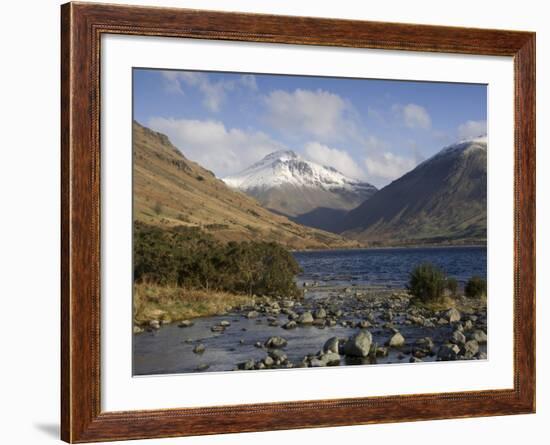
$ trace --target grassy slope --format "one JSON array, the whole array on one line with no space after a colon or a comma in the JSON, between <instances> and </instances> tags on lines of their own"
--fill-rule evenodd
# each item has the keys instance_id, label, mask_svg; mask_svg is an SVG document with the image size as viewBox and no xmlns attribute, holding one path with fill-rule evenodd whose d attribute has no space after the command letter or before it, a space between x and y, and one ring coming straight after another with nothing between
<instances>
[{"instance_id":1,"label":"grassy slope","mask_svg":"<svg viewBox=\"0 0 550 445\"><path fill-rule=\"evenodd\" d=\"M179 150L172 145L166 136L152 131L135 122L133 128L134 146L134 219L148 224L168 227L178 225L198 226L221 241L235 241L254 240L275 241L290 249L314 249L348 247L356 247L359 242L347 240L338 235L302 226L263 208L258 202L242 193L230 189L212 173L184 157Z\"/></svg>"}]
</instances>

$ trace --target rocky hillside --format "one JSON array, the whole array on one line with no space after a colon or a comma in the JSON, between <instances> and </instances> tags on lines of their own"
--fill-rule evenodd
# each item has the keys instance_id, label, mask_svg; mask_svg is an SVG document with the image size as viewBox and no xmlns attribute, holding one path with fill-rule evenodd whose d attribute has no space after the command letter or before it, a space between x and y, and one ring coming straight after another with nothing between
<instances>
[{"instance_id":1,"label":"rocky hillside","mask_svg":"<svg viewBox=\"0 0 550 445\"><path fill-rule=\"evenodd\" d=\"M347 214L339 226L339 231L346 236L372 244L393 245L437 243L445 244L480 243L486 242L487 170L487 141L485 136L449 146L411 171L382 189L361 205Z\"/></svg>"},{"instance_id":2,"label":"rocky hillside","mask_svg":"<svg viewBox=\"0 0 550 445\"><path fill-rule=\"evenodd\" d=\"M185 157L169 140L165 135L154 132L134 121L133 128L134 184L134 219L152 225L171 227L181 225L200 227L220 241L233 241L252 240L275 241L290 249L309 249L358 246L358 242L345 239L338 235L302 226L265 209L254 199L238 191L233 190L211 172Z\"/></svg>"}]
</instances>

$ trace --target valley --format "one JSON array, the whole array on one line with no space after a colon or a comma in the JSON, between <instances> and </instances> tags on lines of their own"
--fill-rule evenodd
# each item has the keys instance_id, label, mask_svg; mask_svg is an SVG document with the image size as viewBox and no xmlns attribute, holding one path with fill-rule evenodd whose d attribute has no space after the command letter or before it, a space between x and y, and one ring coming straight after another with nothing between
<instances>
[{"instance_id":1,"label":"valley","mask_svg":"<svg viewBox=\"0 0 550 445\"><path fill-rule=\"evenodd\" d=\"M291 151L274 152L236 175L223 178L226 184L255 198L263 207L303 225L338 234L367 246L455 245L486 244L487 162L487 137L479 137L448 146L407 173L379 190L369 183L347 177L333 168L308 161Z\"/></svg>"}]
</instances>

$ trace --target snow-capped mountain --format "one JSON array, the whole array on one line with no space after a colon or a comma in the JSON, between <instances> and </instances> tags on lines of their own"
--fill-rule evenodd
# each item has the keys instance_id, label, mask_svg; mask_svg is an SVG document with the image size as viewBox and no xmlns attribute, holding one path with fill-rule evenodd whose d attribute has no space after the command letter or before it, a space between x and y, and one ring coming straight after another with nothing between
<instances>
[{"instance_id":1,"label":"snow-capped mountain","mask_svg":"<svg viewBox=\"0 0 550 445\"><path fill-rule=\"evenodd\" d=\"M238 174L223 178L224 182L230 186L244 191L257 188L269 188L287 185L302 187L320 188L326 190L345 188L351 190L359 188L373 189L373 185L347 177L332 167L320 165L311 161L306 160L292 151L278 151L270 154Z\"/></svg>"},{"instance_id":2,"label":"snow-capped mountain","mask_svg":"<svg viewBox=\"0 0 550 445\"><path fill-rule=\"evenodd\" d=\"M321 165L303 158L292 151L278 151L268 155L256 163L237 174L223 178L224 182L231 187L242 191L258 199L265 207L295 218L321 208L344 210L348 210L357 206L376 192L377 188L366 182L347 177L332 167Z\"/></svg>"}]
</instances>

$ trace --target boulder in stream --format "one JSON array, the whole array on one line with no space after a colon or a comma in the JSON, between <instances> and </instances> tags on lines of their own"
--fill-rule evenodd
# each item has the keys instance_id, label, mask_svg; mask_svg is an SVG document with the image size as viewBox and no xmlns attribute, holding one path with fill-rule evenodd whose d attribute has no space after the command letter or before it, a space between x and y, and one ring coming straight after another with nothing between
<instances>
[{"instance_id":1,"label":"boulder in stream","mask_svg":"<svg viewBox=\"0 0 550 445\"><path fill-rule=\"evenodd\" d=\"M347 340L343 348L343 351L345 355L353 357L366 357L369 355L370 349L372 342L372 334L366 330L362 330Z\"/></svg>"},{"instance_id":2,"label":"boulder in stream","mask_svg":"<svg viewBox=\"0 0 550 445\"><path fill-rule=\"evenodd\" d=\"M193 352L197 354L200 354L204 352L205 350L205 345L201 343L201 344L196 345L193 349Z\"/></svg>"},{"instance_id":3,"label":"boulder in stream","mask_svg":"<svg viewBox=\"0 0 550 445\"><path fill-rule=\"evenodd\" d=\"M388 346L395 348L399 348L403 347L405 343L405 339L401 333L397 332L392 336L388 342Z\"/></svg>"},{"instance_id":4,"label":"boulder in stream","mask_svg":"<svg viewBox=\"0 0 550 445\"><path fill-rule=\"evenodd\" d=\"M279 336L272 336L265 342L265 346L268 348L277 349L283 347L287 345L287 340Z\"/></svg>"},{"instance_id":5,"label":"boulder in stream","mask_svg":"<svg viewBox=\"0 0 550 445\"><path fill-rule=\"evenodd\" d=\"M311 312L307 311L300 315L297 321L301 324L312 324L314 320L313 316L312 316Z\"/></svg>"}]
</instances>

